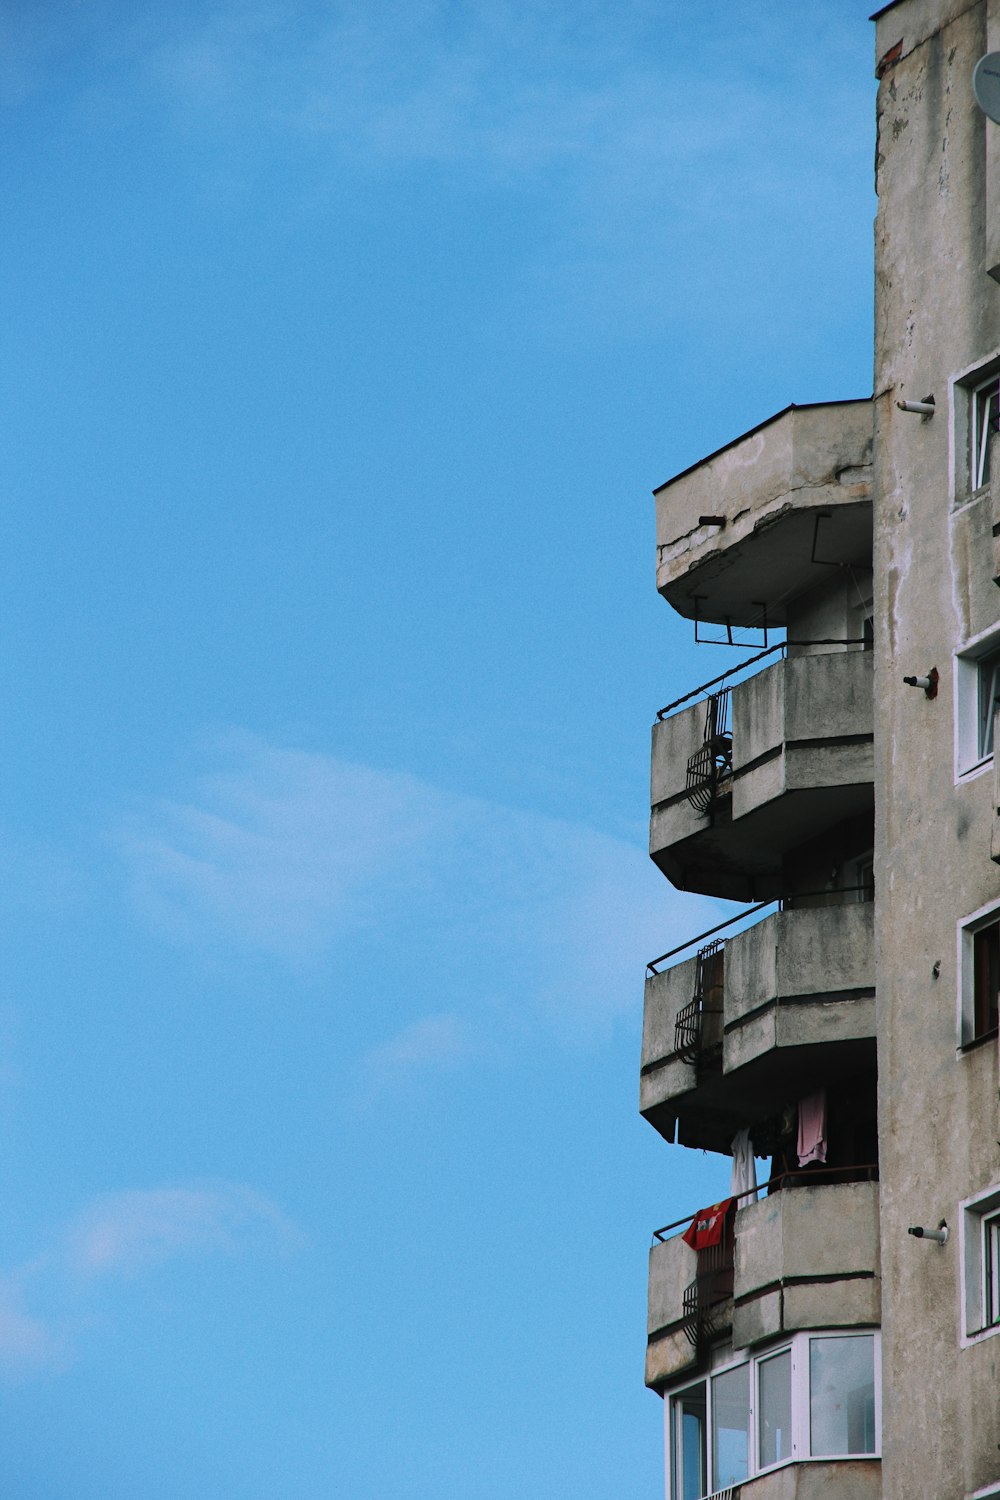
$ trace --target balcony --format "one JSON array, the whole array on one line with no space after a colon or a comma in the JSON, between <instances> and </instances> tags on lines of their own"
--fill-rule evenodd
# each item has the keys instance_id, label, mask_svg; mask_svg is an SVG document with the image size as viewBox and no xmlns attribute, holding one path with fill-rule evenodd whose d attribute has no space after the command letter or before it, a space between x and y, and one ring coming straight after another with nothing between
<instances>
[{"instance_id":1,"label":"balcony","mask_svg":"<svg viewBox=\"0 0 1000 1500\"><path fill-rule=\"evenodd\" d=\"M830 579L832 564L871 564L872 536L871 480L872 405L865 400L790 407L664 484L655 492L657 524L657 587L673 608L688 618L731 626L782 625L789 601Z\"/></svg>"},{"instance_id":2,"label":"balcony","mask_svg":"<svg viewBox=\"0 0 1000 1500\"><path fill-rule=\"evenodd\" d=\"M695 956L646 979L640 1088L640 1112L671 1142L677 1132L684 1145L727 1152L736 1130L769 1114L776 1098L798 1096L855 1076L874 1061L874 904L855 900L850 904L778 911L726 941L715 940Z\"/></svg>"},{"instance_id":3,"label":"balcony","mask_svg":"<svg viewBox=\"0 0 1000 1500\"><path fill-rule=\"evenodd\" d=\"M771 1195L736 1212L732 1339L734 1348L744 1348L796 1330L819 1327L874 1326L880 1324L879 1189L878 1182L849 1182L812 1187L800 1186Z\"/></svg>"},{"instance_id":4,"label":"balcony","mask_svg":"<svg viewBox=\"0 0 1000 1500\"><path fill-rule=\"evenodd\" d=\"M873 812L873 653L842 650L780 659L732 688L714 692L656 722L653 729L652 752L650 852L658 866L677 887L735 900L767 900L783 893L783 859L788 852L849 819Z\"/></svg>"},{"instance_id":5,"label":"balcony","mask_svg":"<svg viewBox=\"0 0 1000 1500\"><path fill-rule=\"evenodd\" d=\"M677 1375L704 1363L709 1344L723 1341L734 1352L807 1328L876 1327L880 1321L879 1208L878 1182L846 1182L788 1187L736 1211L730 1239L731 1255L727 1276L716 1271L713 1293L707 1282L700 1326L704 1337L692 1337L692 1307L707 1252L691 1250L680 1234L661 1239L659 1230L650 1252L646 1372L646 1385L660 1389Z\"/></svg>"}]
</instances>

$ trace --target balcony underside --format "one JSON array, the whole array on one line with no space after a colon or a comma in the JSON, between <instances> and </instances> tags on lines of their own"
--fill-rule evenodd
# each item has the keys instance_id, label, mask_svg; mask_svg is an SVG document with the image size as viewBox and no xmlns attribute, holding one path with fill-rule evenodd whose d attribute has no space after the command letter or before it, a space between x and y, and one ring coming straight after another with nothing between
<instances>
[{"instance_id":1,"label":"balcony underside","mask_svg":"<svg viewBox=\"0 0 1000 1500\"><path fill-rule=\"evenodd\" d=\"M718 533L717 548L678 577L661 576L659 592L679 614L690 619L742 627L786 624L788 602L830 582L831 565L870 565L872 550L872 502L831 505L822 494L816 507L801 509L791 507L766 517L757 529L736 543L726 546L727 532Z\"/></svg>"},{"instance_id":2,"label":"balcony underside","mask_svg":"<svg viewBox=\"0 0 1000 1500\"><path fill-rule=\"evenodd\" d=\"M716 810L714 823L709 815L701 817L702 826L674 842L672 832L695 820L682 796L652 809L650 857L677 888L737 901L766 901L784 893L783 862L786 854L840 824L872 812L875 794L871 781L855 784L811 787L785 792L733 821L729 804L722 802Z\"/></svg>"},{"instance_id":3,"label":"balcony underside","mask_svg":"<svg viewBox=\"0 0 1000 1500\"><path fill-rule=\"evenodd\" d=\"M772 1048L732 1071L687 1068L691 1088L678 1093L676 1065L671 1058L647 1065L642 1076L642 1116L670 1143L728 1154L737 1131L769 1114L786 1099L799 1098L821 1088L828 1090L874 1068L876 1055L873 1035ZM838 1009L871 1002L871 994L847 999L841 994L832 997L810 996L803 1009L835 1002ZM791 1013L800 1007L786 1000L779 1009ZM663 1090L659 1099L657 1073L663 1074Z\"/></svg>"}]
</instances>

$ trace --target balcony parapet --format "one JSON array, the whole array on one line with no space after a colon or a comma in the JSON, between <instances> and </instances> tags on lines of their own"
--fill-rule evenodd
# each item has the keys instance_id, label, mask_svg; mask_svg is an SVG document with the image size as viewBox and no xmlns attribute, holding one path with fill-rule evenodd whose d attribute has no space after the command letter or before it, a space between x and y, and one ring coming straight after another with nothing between
<instances>
[{"instance_id":1,"label":"balcony parapet","mask_svg":"<svg viewBox=\"0 0 1000 1500\"><path fill-rule=\"evenodd\" d=\"M732 1347L747 1348L787 1332L814 1327L876 1326L880 1323L879 1188L878 1182L847 1182L810 1187L801 1186L772 1195L736 1211Z\"/></svg>"},{"instance_id":2,"label":"balcony parapet","mask_svg":"<svg viewBox=\"0 0 1000 1500\"><path fill-rule=\"evenodd\" d=\"M714 694L655 723L652 735L650 855L676 886L735 900L764 900L782 893L782 857L790 849L873 807L873 653L843 649L782 659L732 687L727 701Z\"/></svg>"},{"instance_id":3,"label":"balcony parapet","mask_svg":"<svg viewBox=\"0 0 1000 1500\"><path fill-rule=\"evenodd\" d=\"M655 490L657 525L657 588L677 611L688 618L732 625L784 624L787 602L830 577L830 564L870 565L872 542L871 474L873 419L870 399L788 407Z\"/></svg>"},{"instance_id":4,"label":"balcony parapet","mask_svg":"<svg viewBox=\"0 0 1000 1500\"><path fill-rule=\"evenodd\" d=\"M730 1280L719 1278L709 1327L713 1341L724 1340L733 1351L749 1348L789 1333L810 1328L875 1327L880 1323L879 1190L877 1181L802 1185L801 1175L787 1174L771 1182L769 1195L736 1211L729 1252ZM664 1239L662 1230L655 1236L649 1259L646 1384L659 1390L678 1375L705 1362L707 1349L690 1335L690 1291L697 1282L701 1253L689 1247L680 1233Z\"/></svg>"}]
</instances>

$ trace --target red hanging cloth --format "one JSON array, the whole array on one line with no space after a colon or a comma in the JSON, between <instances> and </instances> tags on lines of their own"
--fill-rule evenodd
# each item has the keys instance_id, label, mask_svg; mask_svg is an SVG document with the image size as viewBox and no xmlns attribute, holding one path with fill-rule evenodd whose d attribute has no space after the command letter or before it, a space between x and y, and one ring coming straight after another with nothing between
<instances>
[{"instance_id":1,"label":"red hanging cloth","mask_svg":"<svg viewBox=\"0 0 1000 1500\"><path fill-rule=\"evenodd\" d=\"M722 1240L727 1216L735 1200L732 1196L697 1212L688 1228L680 1238L693 1249L700 1250L719 1244Z\"/></svg>"}]
</instances>

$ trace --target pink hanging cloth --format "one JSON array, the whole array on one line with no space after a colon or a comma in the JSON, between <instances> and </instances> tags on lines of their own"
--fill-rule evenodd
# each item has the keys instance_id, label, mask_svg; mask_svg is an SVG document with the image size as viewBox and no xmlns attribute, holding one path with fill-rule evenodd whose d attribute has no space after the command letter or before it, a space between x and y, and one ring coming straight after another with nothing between
<instances>
[{"instance_id":1,"label":"pink hanging cloth","mask_svg":"<svg viewBox=\"0 0 1000 1500\"><path fill-rule=\"evenodd\" d=\"M797 1147L798 1163L800 1167L814 1161L824 1163L827 1158L826 1090L820 1090L798 1101L798 1136Z\"/></svg>"}]
</instances>

